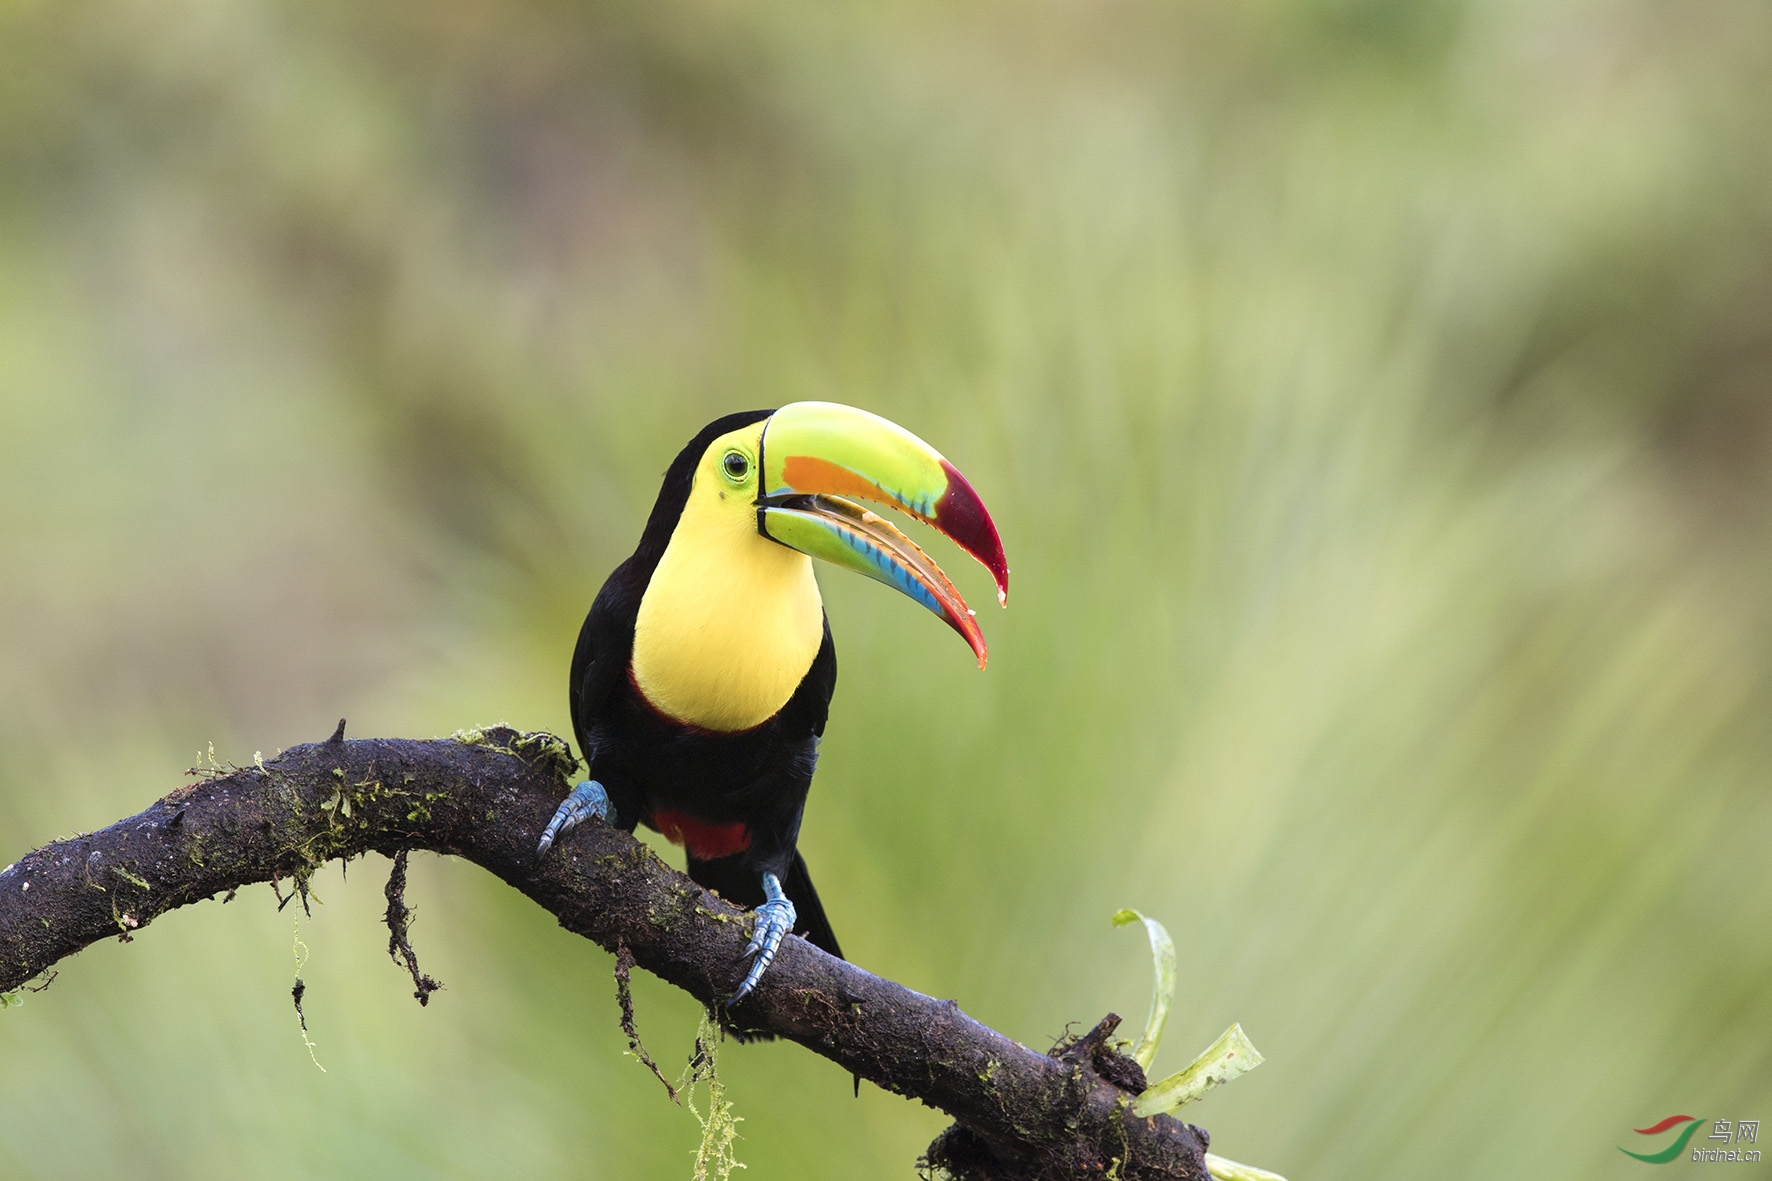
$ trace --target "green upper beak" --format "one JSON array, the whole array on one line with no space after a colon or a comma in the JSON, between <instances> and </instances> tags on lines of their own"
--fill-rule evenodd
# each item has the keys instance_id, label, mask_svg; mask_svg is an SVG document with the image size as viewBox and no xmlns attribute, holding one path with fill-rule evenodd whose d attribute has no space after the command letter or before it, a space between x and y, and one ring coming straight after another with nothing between
<instances>
[{"instance_id":1,"label":"green upper beak","mask_svg":"<svg viewBox=\"0 0 1772 1181\"><path fill-rule=\"evenodd\" d=\"M895 507L943 532L992 571L1000 603L1006 602L1009 573L998 532L985 506L964 476L927 443L898 425L866 411L828 402L799 402L777 409L766 423L761 442L758 529L764 536L814 557L863 573L912 597L946 621L967 640L984 668L987 648L973 612L936 563L888 521L851 500L867 500Z\"/></svg>"}]
</instances>

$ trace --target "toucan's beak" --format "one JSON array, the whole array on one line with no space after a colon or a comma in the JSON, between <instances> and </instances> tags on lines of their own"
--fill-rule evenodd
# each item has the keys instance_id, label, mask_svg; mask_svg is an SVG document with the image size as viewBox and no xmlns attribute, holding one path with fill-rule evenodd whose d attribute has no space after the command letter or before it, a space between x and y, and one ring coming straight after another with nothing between
<instances>
[{"instance_id":1,"label":"toucan's beak","mask_svg":"<svg viewBox=\"0 0 1772 1181\"><path fill-rule=\"evenodd\" d=\"M963 475L929 445L902 427L871 413L835 403L801 401L778 409L765 424L761 445L762 484L758 501L758 528L765 536L799 551L867 575L905 593L941 617L968 641L983 668L987 649L973 612L937 564L885 519L851 501L856 498L893 506L943 532L988 568L995 579L1000 604L1006 602L1009 572L999 536L986 508Z\"/></svg>"}]
</instances>

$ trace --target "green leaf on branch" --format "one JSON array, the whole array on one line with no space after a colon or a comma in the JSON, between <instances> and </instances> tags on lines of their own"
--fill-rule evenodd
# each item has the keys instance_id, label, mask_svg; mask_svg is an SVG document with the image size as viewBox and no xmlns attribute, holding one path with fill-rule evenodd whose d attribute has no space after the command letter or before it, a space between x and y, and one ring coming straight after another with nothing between
<instances>
[{"instance_id":1,"label":"green leaf on branch","mask_svg":"<svg viewBox=\"0 0 1772 1181\"><path fill-rule=\"evenodd\" d=\"M1262 1169L1223 1158L1210 1153L1205 1153L1205 1161L1209 1175L1217 1181L1287 1181L1281 1175Z\"/></svg>"},{"instance_id":2,"label":"green leaf on branch","mask_svg":"<svg viewBox=\"0 0 1772 1181\"><path fill-rule=\"evenodd\" d=\"M1165 1027L1176 988L1177 968L1176 951L1173 941L1162 924L1131 909L1122 909L1112 917L1114 926L1126 926L1136 921L1143 923L1149 940L1153 962L1154 978L1152 1002L1144 1032L1131 1055L1144 1070L1149 1070L1155 1058Z\"/></svg>"},{"instance_id":3,"label":"green leaf on branch","mask_svg":"<svg viewBox=\"0 0 1772 1181\"><path fill-rule=\"evenodd\" d=\"M1201 1097L1210 1088L1228 1082L1260 1064L1264 1059L1244 1033L1239 1024L1234 1024L1187 1067L1151 1086L1137 1097L1132 1106L1135 1116L1144 1117L1170 1112Z\"/></svg>"}]
</instances>

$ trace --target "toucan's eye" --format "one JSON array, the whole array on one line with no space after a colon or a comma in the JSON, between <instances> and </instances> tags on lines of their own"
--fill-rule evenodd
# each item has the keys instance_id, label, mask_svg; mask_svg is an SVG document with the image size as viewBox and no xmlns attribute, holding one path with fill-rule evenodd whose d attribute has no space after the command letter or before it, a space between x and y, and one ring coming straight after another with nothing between
<instances>
[{"instance_id":1,"label":"toucan's eye","mask_svg":"<svg viewBox=\"0 0 1772 1181\"><path fill-rule=\"evenodd\" d=\"M722 463L726 476L734 482L741 482L748 476L750 469L750 460L742 453L736 450L725 453Z\"/></svg>"}]
</instances>

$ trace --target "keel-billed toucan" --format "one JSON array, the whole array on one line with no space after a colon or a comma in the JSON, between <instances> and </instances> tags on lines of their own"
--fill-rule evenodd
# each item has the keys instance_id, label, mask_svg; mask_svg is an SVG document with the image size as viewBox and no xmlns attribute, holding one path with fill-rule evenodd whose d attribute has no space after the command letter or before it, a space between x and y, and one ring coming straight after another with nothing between
<instances>
[{"instance_id":1,"label":"keel-billed toucan","mask_svg":"<svg viewBox=\"0 0 1772 1181\"><path fill-rule=\"evenodd\" d=\"M867 500L895 507L945 533L990 569L1004 602L1009 572L995 525L965 477L911 432L871 413L834 403L804 402L722 417L701 430L671 463L637 548L605 581L582 627L570 671L570 711L589 775L561 805L541 838L539 852L588 815L629 831L641 823L686 847L691 878L757 913L749 971L729 1004L749 994L791 929L833 955L842 955L795 845L836 678L835 652L810 557L868 574L922 603L967 639L983 668L987 649L974 615L937 565L887 520L853 502Z\"/></svg>"}]
</instances>

